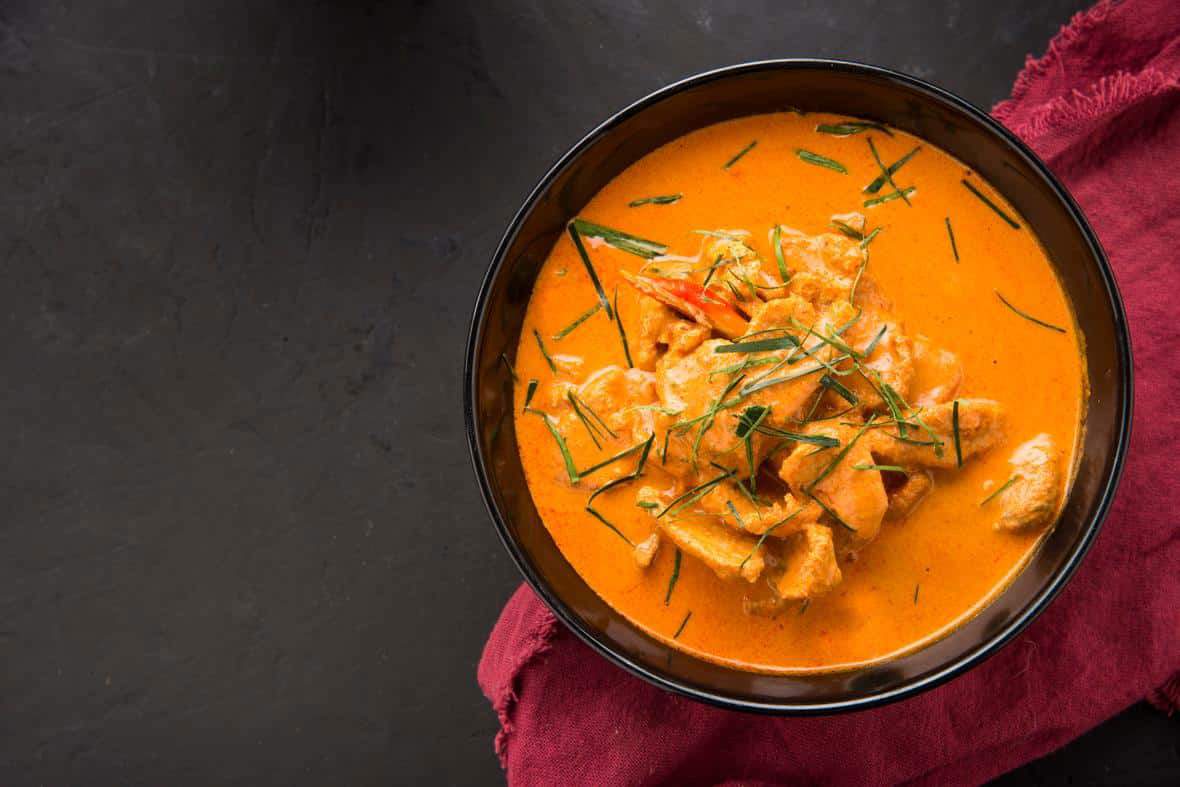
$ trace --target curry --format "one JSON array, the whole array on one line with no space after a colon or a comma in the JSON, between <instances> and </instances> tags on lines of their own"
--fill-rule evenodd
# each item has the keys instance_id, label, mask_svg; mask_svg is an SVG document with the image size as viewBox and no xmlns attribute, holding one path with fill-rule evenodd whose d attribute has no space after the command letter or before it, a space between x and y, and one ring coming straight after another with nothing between
<instances>
[{"instance_id":1,"label":"curry","mask_svg":"<svg viewBox=\"0 0 1180 787\"><path fill-rule=\"evenodd\" d=\"M982 609L1018 573L1054 522L1067 495L1083 420L1082 342L1065 295L1031 227L991 185L948 154L899 130L846 117L794 112L741 118L695 131L654 151L612 179L573 220L538 274L515 357L515 425L523 466L535 505L564 556L602 598L636 625L673 647L739 669L774 673L845 669L898 655L944 635Z\"/></svg>"}]
</instances>

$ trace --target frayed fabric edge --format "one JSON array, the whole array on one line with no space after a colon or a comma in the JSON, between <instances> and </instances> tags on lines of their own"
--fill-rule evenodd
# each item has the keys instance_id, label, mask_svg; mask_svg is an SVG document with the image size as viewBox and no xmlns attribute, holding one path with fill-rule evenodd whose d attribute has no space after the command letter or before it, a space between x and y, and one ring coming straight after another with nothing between
<instances>
[{"instance_id":1,"label":"frayed fabric edge","mask_svg":"<svg viewBox=\"0 0 1180 787\"><path fill-rule=\"evenodd\" d=\"M551 648L554 635L558 632L558 619L546 608L541 610L542 618L528 636L518 658L510 670L508 679L497 691L497 696L493 701L493 708L497 715L500 727L494 738L494 749L502 769L507 769L507 751L510 737L514 730L512 715L519 697L517 690L517 682L521 672L532 660L544 654Z\"/></svg>"},{"instance_id":2,"label":"frayed fabric edge","mask_svg":"<svg viewBox=\"0 0 1180 787\"><path fill-rule=\"evenodd\" d=\"M1092 121L1119 111L1137 102L1180 87L1180 82L1175 75L1170 75L1153 68L1148 68L1136 74L1122 72L1106 76L1082 90L1074 89L1071 94L1058 97L1038 108L1027 121L1010 127L1013 132L1030 142L1055 128L1066 125Z\"/></svg>"},{"instance_id":3,"label":"frayed fabric edge","mask_svg":"<svg viewBox=\"0 0 1180 787\"><path fill-rule=\"evenodd\" d=\"M1037 59L1031 55L1027 56L1025 65L1016 80L1010 97L998 103L993 107L992 114L1002 122L1006 122L1030 89L1034 80L1044 75L1062 58L1064 51L1097 26L1103 23L1118 5L1114 0L1103 0L1088 10L1077 12L1066 25L1051 40L1044 55Z\"/></svg>"}]
</instances>

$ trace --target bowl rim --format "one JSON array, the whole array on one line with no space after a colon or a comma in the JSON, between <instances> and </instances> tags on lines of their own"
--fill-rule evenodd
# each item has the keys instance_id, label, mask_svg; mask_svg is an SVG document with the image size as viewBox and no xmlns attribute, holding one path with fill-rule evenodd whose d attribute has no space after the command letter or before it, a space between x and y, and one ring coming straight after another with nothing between
<instances>
[{"instance_id":1,"label":"bowl rim","mask_svg":"<svg viewBox=\"0 0 1180 787\"><path fill-rule=\"evenodd\" d=\"M464 362L463 404L469 451L486 510L501 541L524 578L558 620L609 662L661 689L720 708L764 714L812 716L867 709L895 702L932 689L984 662L1010 642L1047 608L1069 581L1092 546L1111 507L1124 467L1131 436L1134 393L1133 357L1125 307L1108 260L1097 237L1072 195L1036 154L1022 140L980 108L942 87L892 69L851 60L820 58L782 58L742 62L693 74L649 93L625 106L587 132L545 171L512 218L500 240L480 286L470 324ZM973 649L922 676L888 690L872 691L858 697L817 703L799 703L734 697L685 684L653 671L600 642L538 576L524 552L510 533L494 498L476 428L476 355L483 331L489 293L505 262L505 255L529 212L557 176L599 137L618 124L681 91L726 78L777 69L815 69L844 72L892 81L941 101L973 119L1010 146L1046 182L1081 233L1099 269L1106 296L1114 316L1114 330L1120 356L1124 359L1121 383L1125 394L1116 421L1117 434L1111 470L1100 492L1093 512L1059 569L1033 597L1023 611Z\"/></svg>"}]
</instances>

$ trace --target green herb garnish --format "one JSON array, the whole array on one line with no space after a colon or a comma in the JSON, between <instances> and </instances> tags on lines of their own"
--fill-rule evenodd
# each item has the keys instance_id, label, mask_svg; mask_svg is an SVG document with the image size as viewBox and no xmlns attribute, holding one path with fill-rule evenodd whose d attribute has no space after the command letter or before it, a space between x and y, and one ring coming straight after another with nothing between
<instances>
[{"instance_id":1,"label":"green herb garnish","mask_svg":"<svg viewBox=\"0 0 1180 787\"><path fill-rule=\"evenodd\" d=\"M677 193L678 194L654 196L636 199L628 203L629 207L633 208L651 204L656 205L662 205L671 204L676 202L683 198L683 194Z\"/></svg>"},{"instance_id":2,"label":"green herb garnish","mask_svg":"<svg viewBox=\"0 0 1180 787\"><path fill-rule=\"evenodd\" d=\"M583 243L577 219L568 226L568 231L575 246L576 250L586 269L596 293L600 304L605 311L609 319L614 319L611 307L596 272Z\"/></svg>"},{"instance_id":3,"label":"green herb garnish","mask_svg":"<svg viewBox=\"0 0 1180 787\"><path fill-rule=\"evenodd\" d=\"M818 364L812 367L805 367L783 376L775 378L763 379L749 383L740 390L740 395L744 398L758 391L783 383L795 380L825 370L826 364Z\"/></svg>"},{"instance_id":4,"label":"green herb garnish","mask_svg":"<svg viewBox=\"0 0 1180 787\"><path fill-rule=\"evenodd\" d=\"M646 462L649 456L651 447L654 441L655 436L653 432L642 445L638 462L633 475L636 479L641 475L645 467Z\"/></svg>"},{"instance_id":5,"label":"green herb garnish","mask_svg":"<svg viewBox=\"0 0 1180 787\"><path fill-rule=\"evenodd\" d=\"M884 178L907 205L912 207L906 194L901 188L899 188L893 179L892 174L882 161L877 151L874 143L871 137L867 137L866 140L875 162L880 169Z\"/></svg>"},{"instance_id":6,"label":"green herb garnish","mask_svg":"<svg viewBox=\"0 0 1180 787\"><path fill-rule=\"evenodd\" d=\"M527 411L537 389L539 382L537 379L530 379L528 383L523 409Z\"/></svg>"},{"instance_id":7,"label":"green herb garnish","mask_svg":"<svg viewBox=\"0 0 1180 787\"><path fill-rule=\"evenodd\" d=\"M957 264L960 260L959 253L957 249L957 244L949 216L945 218L945 223L954 259Z\"/></svg>"},{"instance_id":8,"label":"green herb garnish","mask_svg":"<svg viewBox=\"0 0 1180 787\"><path fill-rule=\"evenodd\" d=\"M888 325L883 325L881 329L865 348L861 352L861 356L867 360L875 350L880 341L883 337L887 330Z\"/></svg>"},{"instance_id":9,"label":"green herb garnish","mask_svg":"<svg viewBox=\"0 0 1180 787\"><path fill-rule=\"evenodd\" d=\"M749 298L742 294L731 281L727 280L724 282L733 295L738 302L745 302L749 300Z\"/></svg>"},{"instance_id":10,"label":"green herb garnish","mask_svg":"<svg viewBox=\"0 0 1180 787\"><path fill-rule=\"evenodd\" d=\"M605 492L611 489L638 479L642 474L654 437L654 432L644 442L621 454L616 459L640 449L640 456L635 469L632 473L621 477L607 483L591 494L587 500L585 510L614 532L632 547L636 546L627 536L592 506L594 499ZM587 474L594 469L583 474Z\"/></svg>"},{"instance_id":11,"label":"green herb garnish","mask_svg":"<svg viewBox=\"0 0 1180 787\"><path fill-rule=\"evenodd\" d=\"M752 353L793 349L799 346L799 340L792 335L788 334L783 337L751 341L737 341L727 344L718 345L713 351L718 354L733 353Z\"/></svg>"},{"instance_id":12,"label":"green herb garnish","mask_svg":"<svg viewBox=\"0 0 1180 787\"><path fill-rule=\"evenodd\" d=\"M549 416L542 411L530 408L526 411L538 415L543 421L557 444L562 457L570 484L578 484L580 476L564 438L551 421Z\"/></svg>"},{"instance_id":13,"label":"green herb garnish","mask_svg":"<svg viewBox=\"0 0 1180 787\"><path fill-rule=\"evenodd\" d=\"M916 187L910 186L900 191L896 191L881 197L872 198L864 201L863 206L867 208L872 207L892 201L903 197L903 192L908 201L908 196L916 192Z\"/></svg>"},{"instance_id":14,"label":"green herb garnish","mask_svg":"<svg viewBox=\"0 0 1180 787\"><path fill-rule=\"evenodd\" d=\"M558 370L555 363L545 347L541 336L538 331L534 328L533 333L541 353L552 372L556 374Z\"/></svg>"},{"instance_id":15,"label":"green herb garnish","mask_svg":"<svg viewBox=\"0 0 1180 787\"><path fill-rule=\"evenodd\" d=\"M656 404L649 404L645 405L637 405L630 409L639 410L649 410L657 412L667 416L674 416L678 415L683 411Z\"/></svg>"},{"instance_id":16,"label":"green herb garnish","mask_svg":"<svg viewBox=\"0 0 1180 787\"><path fill-rule=\"evenodd\" d=\"M1038 325L1060 333L1067 333L1065 328L1047 322L1037 318L1023 311L1011 303L1001 294L996 290L995 292L999 299L1010 309L1018 315Z\"/></svg>"},{"instance_id":17,"label":"green herb garnish","mask_svg":"<svg viewBox=\"0 0 1180 787\"><path fill-rule=\"evenodd\" d=\"M779 363L780 359L772 356L764 356L764 357L753 359L747 358L740 363L719 368L709 372L708 376L711 380L714 376L725 374L734 374L742 372L749 368Z\"/></svg>"},{"instance_id":18,"label":"green herb garnish","mask_svg":"<svg viewBox=\"0 0 1180 787\"><path fill-rule=\"evenodd\" d=\"M602 461L583 471L578 471L578 478L584 478L599 470L640 450L644 450L646 455L646 447L650 446L651 441L654 437L654 435L642 443L637 444L607 459Z\"/></svg>"},{"instance_id":19,"label":"green herb garnish","mask_svg":"<svg viewBox=\"0 0 1180 787\"><path fill-rule=\"evenodd\" d=\"M619 437L600 416L583 400L578 398L578 404L580 404L583 410L587 413L597 422L598 426L613 438Z\"/></svg>"},{"instance_id":20,"label":"green herb garnish","mask_svg":"<svg viewBox=\"0 0 1180 787\"><path fill-rule=\"evenodd\" d=\"M857 529L848 523L811 491L807 491L808 497L812 500L829 516L838 524L851 532L858 532Z\"/></svg>"},{"instance_id":21,"label":"green herb garnish","mask_svg":"<svg viewBox=\"0 0 1180 787\"><path fill-rule=\"evenodd\" d=\"M932 445L936 457L942 457L944 443L920 415L920 409L913 409L898 392L890 385L880 380L880 375L874 372L881 385L881 390L900 406L900 410L909 411L909 415L928 436L930 440L927 444ZM904 425L909 422L898 419L899 432L903 433ZM916 440L913 444L920 444Z\"/></svg>"},{"instance_id":22,"label":"green herb garnish","mask_svg":"<svg viewBox=\"0 0 1180 787\"><path fill-rule=\"evenodd\" d=\"M773 230L772 237L772 243L774 247L776 260L781 279L785 285L790 279L790 275L785 263L781 245L781 225L776 225Z\"/></svg>"},{"instance_id":23,"label":"green herb garnish","mask_svg":"<svg viewBox=\"0 0 1180 787\"><path fill-rule=\"evenodd\" d=\"M864 234L845 222L834 218L831 223L834 227L844 235L855 241L863 241L865 237Z\"/></svg>"},{"instance_id":24,"label":"green herb garnish","mask_svg":"<svg viewBox=\"0 0 1180 787\"><path fill-rule=\"evenodd\" d=\"M1023 477L1018 474L1016 474L1011 477L1002 485L997 489L982 500L979 504L982 507L1012 486L1015 483Z\"/></svg>"},{"instance_id":25,"label":"green herb garnish","mask_svg":"<svg viewBox=\"0 0 1180 787\"><path fill-rule=\"evenodd\" d=\"M825 388L831 390L850 404L855 406L859 401L855 394L845 386L829 374L825 374L820 379L820 384Z\"/></svg>"},{"instance_id":26,"label":"green herb garnish","mask_svg":"<svg viewBox=\"0 0 1180 787\"><path fill-rule=\"evenodd\" d=\"M597 519L604 525L617 535L629 545L634 547L635 545L618 527L605 518L602 514L592 507L588 506L584 510Z\"/></svg>"},{"instance_id":27,"label":"green herb garnish","mask_svg":"<svg viewBox=\"0 0 1180 787\"><path fill-rule=\"evenodd\" d=\"M828 435L818 434L813 435L788 431L764 425L756 426L756 431L765 435L790 441L814 445L826 448L832 448L840 445L839 440Z\"/></svg>"},{"instance_id":28,"label":"green herb garnish","mask_svg":"<svg viewBox=\"0 0 1180 787\"><path fill-rule=\"evenodd\" d=\"M664 254L667 250L667 246L661 243L642 238L625 232L593 223L579 218L573 220L572 224L579 234L586 237L597 237L609 245L619 250L647 259Z\"/></svg>"},{"instance_id":29,"label":"green herb garnish","mask_svg":"<svg viewBox=\"0 0 1180 787\"><path fill-rule=\"evenodd\" d=\"M920 587L920 583L915 585L913 597L913 602L915 606L918 602L919 593Z\"/></svg>"},{"instance_id":30,"label":"green herb garnish","mask_svg":"<svg viewBox=\"0 0 1180 787\"><path fill-rule=\"evenodd\" d=\"M860 245L861 249L867 249L868 246L883 229L883 227L878 227L873 230L861 240Z\"/></svg>"},{"instance_id":31,"label":"green herb garnish","mask_svg":"<svg viewBox=\"0 0 1180 787\"><path fill-rule=\"evenodd\" d=\"M707 274L702 283L702 288L708 287L709 283L720 266L734 262L734 259L726 260L724 256L719 255L712 264L708 268Z\"/></svg>"},{"instance_id":32,"label":"green herb garnish","mask_svg":"<svg viewBox=\"0 0 1180 787\"><path fill-rule=\"evenodd\" d=\"M860 428L854 436L840 451L833 459L812 481L805 485L804 490L809 493L820 483L830 475L843 460L867 430L870 426L875 416L870 416L868 421Z\"/></svg>"},{"instance_id":33,"label":"green herb garnish","mask_svg":"<svg viewBox=\"0 0 1180 787\"><path fill-rule=\"evenodd\" d=\"M1012 228L1017 230L1021 229L1021 225L1014 220L995 203L968 181L965 177L961 182L966 188L989 207Z\"/></svg>"},{"instance_id":34,"label":"green herb garnish","mask_svg":"<svg viewBox=\"0 0 1180 787\"><path fill-rule=\"evenodd\" d=\"M739 418L739 423L735 430L736 435L743 442L749 475L749 481L752 493L756 493L756 473L757 469L754 464L752 438L755 431L770 413L770 407L757 405L746 408Z\"/></svg>"},{"instance_id":35,"label":"green herb garnish","mask_svg":"<svg viewBox=\"0 0 1180 787\"><path fill-rule=\"evenodd\" d=\"M721 409L730 407L740 401L741 397L732 401L727 401L727 396L744 380L744 374L729 382L719 398L712 404L706 412L689 422L700 421L701 426L695 438L691 449L690 460L693 467L697 467L697 459L700 445L706 432L712 427L717 414Z\"/></svg>"},{"instance_id":36,"label":"green herb garnish","mask_svg":"<svg viewBox=\"0 0 1180 787\"><path fill-rule=\"evenodd\" d=\"M861 463L852 465L853 469L860 471L870 471L893 472L909 475L909 471L900 466L894 465L868 464Z\"/></svg>"},{"instance_id":37,"label":"green herb garnish","mask_svg":"<svg viewBox=\"0 0 1180 787\"><path fill-rule=\"evenodd\" d=\"M920 145L903 156L895 162L885 169L890 177L897 172L903 166L920 150ZM887 179L884 173L875 179L861 191L868 194L875 194L883 187Z\"/></svg>"},{"instance_id":38,"label":"green herb garnish","mask_svg":"<svg viewBox=\"0 0 1180 787\"><path fill-rule=\"evenodd\" d=\"M732 500L726 500L726 506L731 514L734 518L739 528L740 529L745 530L744 522Z\"/></svg>"},{"instance_id":39,"label":"green herb garnish","mask_svg":"<svg viewBox=\"0 0 1180 787\"><path fill-rule=\"evenodd\" d=\"M963 464L959 423L959 400L955 399L953 403L952 408L952 420L953 440L955 451L957 467L961 468Z\"/></svg>"},{"instance_id":40,"label":"green herb garnish","mask_svg":"<svg viewBox=\"0 0 1180 787\"><path fill-rule=\"evenodd\" d=\"M617 327L628 368L634 367L629 349L629 345L618 309L618 288L616 287L614 294L614 321Z\"/></svg>"},{"instance_id":41,"label":"green herb garnish","mask_svg":"<svg viewBox=\"0 0 1180 787\"><path fill-rule=\"evenodd\" d=\"M858 365L858 369L864 378L880 396L888 409L893 420L893 423L897 425L900 437L906 438L906 422L903 416L904 405L892 387L883 382L875 370L869 369L867 374L865 368Z\"/></svg>"},{"instance_id":42,"label":"green herb garnish","mask_svg":"<svg viewBox=\"0 0 1180 787\"><path fill-rule=\"evenodd\" d=\"M671 596L679 578L681 568L682 554L680 548L677 546L674 556L674 560L673 569L669 581L664 601L665 607L669 604Z\"/></svg>"},{"instance_id":43,"label":"green herb garnish","mask_svg":"<svg viewBox=\"0 0 1180 787\"><path fill-rule=\"evenodd\" d=\"M818 166L824 167L843 174L847 174L847 170L844 165L837 161L803 149L797 149L796 153L799 158L805 162Z\"/></svg>"},{"instance_id":44,"label":"green herb garnish","mask_svg":"<svg viewBox=\"0 0 1180 787\"><path fill-rule=\"evenodd\" d=\"M756 430L761 423L769 413L770 407L759 405L755 405L747 408L741 414L736 416L739 422L735 429L735 435L740 439L744 439L749 436L752 431Z\"/></svg>"},{"instance_id":45,"label":"green herb garnish","mask_svg":"<svg viewBox=\"0 0 1180 787\"><path fill-rule=\"evenodd\" d=\"M868 264L870 257L868 249L866 247L864 259L858 269L849 291L849 301L850 305L855 306L855 298L859 283Z\"/></svg>"},{"instance_id":46,"label":"green herb garnish","mask_svg":"<svg viewBox=\"0 0 1180 787\"><path fill-rule=\"evenodd\" d=\"M809 597L803 600L800 606L798 614L801 616L806 613L811 603L811 598Z\"/></svg>"},{"instance_id":47,"label":"green herb garnish","mask_svg":"<svg viewBox=\"0 0 1180 787\"><path fill-rule=\"evenodd\" d=\"M595 446L601 450L600 433L595 425L590 422L579 405L579 401L574 395L571 389L567 393L567 400L571 405L576 417L580 420Z\"/></svg>"},{"instance_id":48,"label":"green herb garnish","mask_svg":"<svg viewBox=\"0 0 1180 787\"><path fill-rule=\"evenodd\" d=\"M653 509L658 508L658 503L651 501L640 501L636 503L637 508L638 507L649 510Z\"/></svg>"},{"instance_id":49,"label":"green herb garnish","mask_svg":"<svg viewBox=\"0 0 1180 787\"><path fill-rule=\"evenodd\" d=\"M834 124L820 124L816 126L815 132L838 136L849 136L869 130L877 130L891 137L893 136L892 132L884 126L878 123L861 121L850 121Z\"/></svg>"},{"instance_id":50,"label":"green herb garnish","mask_svg":"<svg viewBox=\"0 0 1180 787\"><path fill-rule=\"evenodd\" d=\"M673 637L674 640L678 638L682 633L693 614L691 610L689 610L677 629Z\"/></svg>"},{"instance_id":51,"label":"green herb garnish","mask_svg":"<svg viewBox=\"0 0 1180 787\"><path fill-rule=\"evenodd\" d=\"M753 140L724 164L723 169L729 169L748 153L758 144L757 140Z\"/></svg>"},{"instance_id":52,"label":"green herb garnish","mask_svg":"<svg viewBox=\"0 0 1180 787\"><path fill-rule=\"evenodd\" d=\"M736 474L736 470L729 470L712 479L687 490L672 501L658 514L656 518L661 518L670 512L674 516L681 510L694 503L721 483Z\"/></svg>"},{"instance_id":53,"label":"green herb garnish","mask_svg":"<svg viewBox=\"0 0 1180 787\"><path fill-rule=\"evenodd\" d=\"M568 325L552 336L554 341L559 341L567 336L571 333L583 323L603 308L603 304L600 301L588 310L576 318Z\"/></svg>"},{"instance_id":54,"label":"green herb garnish","mask_svg":"<svg viewBox=\"0 0 1180 787\"><path fill-rule=\"evenodd\" d=\"M815 336L822 344L826 344L847 355L855 358L861 355L849 345L837 337L855 322L859 318L859 314L853 321L846 325L841 327L831 335L825 336L815 331L813 327L809 327L793 317L789 318L796 328L806 331L808 335ZM809 354L819 348L814 348L807 353Z\"/></svg>"},{"instance_id":55,"label":"green herb garnish","mask_svg":"<svg viewBox=\"0 0 1180 787\"><path fill-rule=\"evenodd\" d=\"M853 317L846 322L837 327L832 333L836 336L841 336L861 319L863 312L859 307Z\"/></svg>"}]
</instances>

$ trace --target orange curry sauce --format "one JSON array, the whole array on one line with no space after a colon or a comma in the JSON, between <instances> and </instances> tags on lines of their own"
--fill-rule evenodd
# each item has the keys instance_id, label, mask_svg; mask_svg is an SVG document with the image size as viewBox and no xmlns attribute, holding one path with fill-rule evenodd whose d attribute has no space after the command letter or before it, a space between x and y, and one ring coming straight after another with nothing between
<instances>
[{"instance_id":1,"label":"orange curry sauce","mask_svg":"<svg viewBox=\"0 0 1180 787\"><path fill-rule=\"evenodd\" d=\"M552 337L596 302L595 290L568 234L558 241L535 283L514 364L517 375L515 426L527 480L538 511L566 558L603 599L641 628L674 647L740 669L769 672L842 669L897 655L954 629L995 596L1023 566L1047 528L1025 533L997 532L995 511L979 502L1013 473L1008 461L1016 445L1045 432L1062 448L1063 486L1068 486L1082 421L1083 373L1079 335L1065 295L1034 233L1002 196L950 155L905 133L872 131L841 137L816 132L816 124L848 121L829 114L781 114L742 118L695 131L651 153L615 178L584 207L581 218L668 245L668 254L694 255L703 241L694 229L748 229L748 244L775 270L768 232L777 223L810 234L832 232L831 216L859 210L880 233L873 239L867 273L890 300L907 335L923 334L959 357L964 374L958 397L986 397L1001 402L1007 413L1006 441L954 471L935 471L935 489L903 522L884 522L879 536L851 562L840 561L844 580L828 594L769 617L744 613L742 601L750 586L740 578L721 580L709 567L685 554L674 591L665 604L676 549L665 540L650 567L640 568L626 543L584 510L589 494L607 478L591 478L571 486L557 445L542 419L522 410L529 379L539 380L533 407L547 408L552 385L578 383L608 364L626 367L617 327L601 309L560 341ZM635 336L640 297L619 272L636 273L647 260L598 242L586 246L607 295L618 289L618 310L627 333ZM636 483L601 494L594 506L632 541L639 542L656 530L652 513L636 506ZM895 176L898 186L916 186L909 206L899 199L865 209L863 188L881 173L865 140L870 136L887 165L920 144L921 149ZM596 448L583 428L570 428L564 435L577 467L587 467L633 444L629 435ZM999 301L997 290L1031 315L1068 329L1063 335L1022 318ZM960 182L966 177L1022 227L1015 230ZM847 174L800 160L799 148L839 161ZM636 198L682 194L674 203L628 206ZM562 369L555 375L533 337L536 329ZM648 467L658 474L659 433ZM727 169L724 164L756 139L758 143ZM959 261L953 256L946 218L952 223Z\"/></svg>"}]
</instances>

